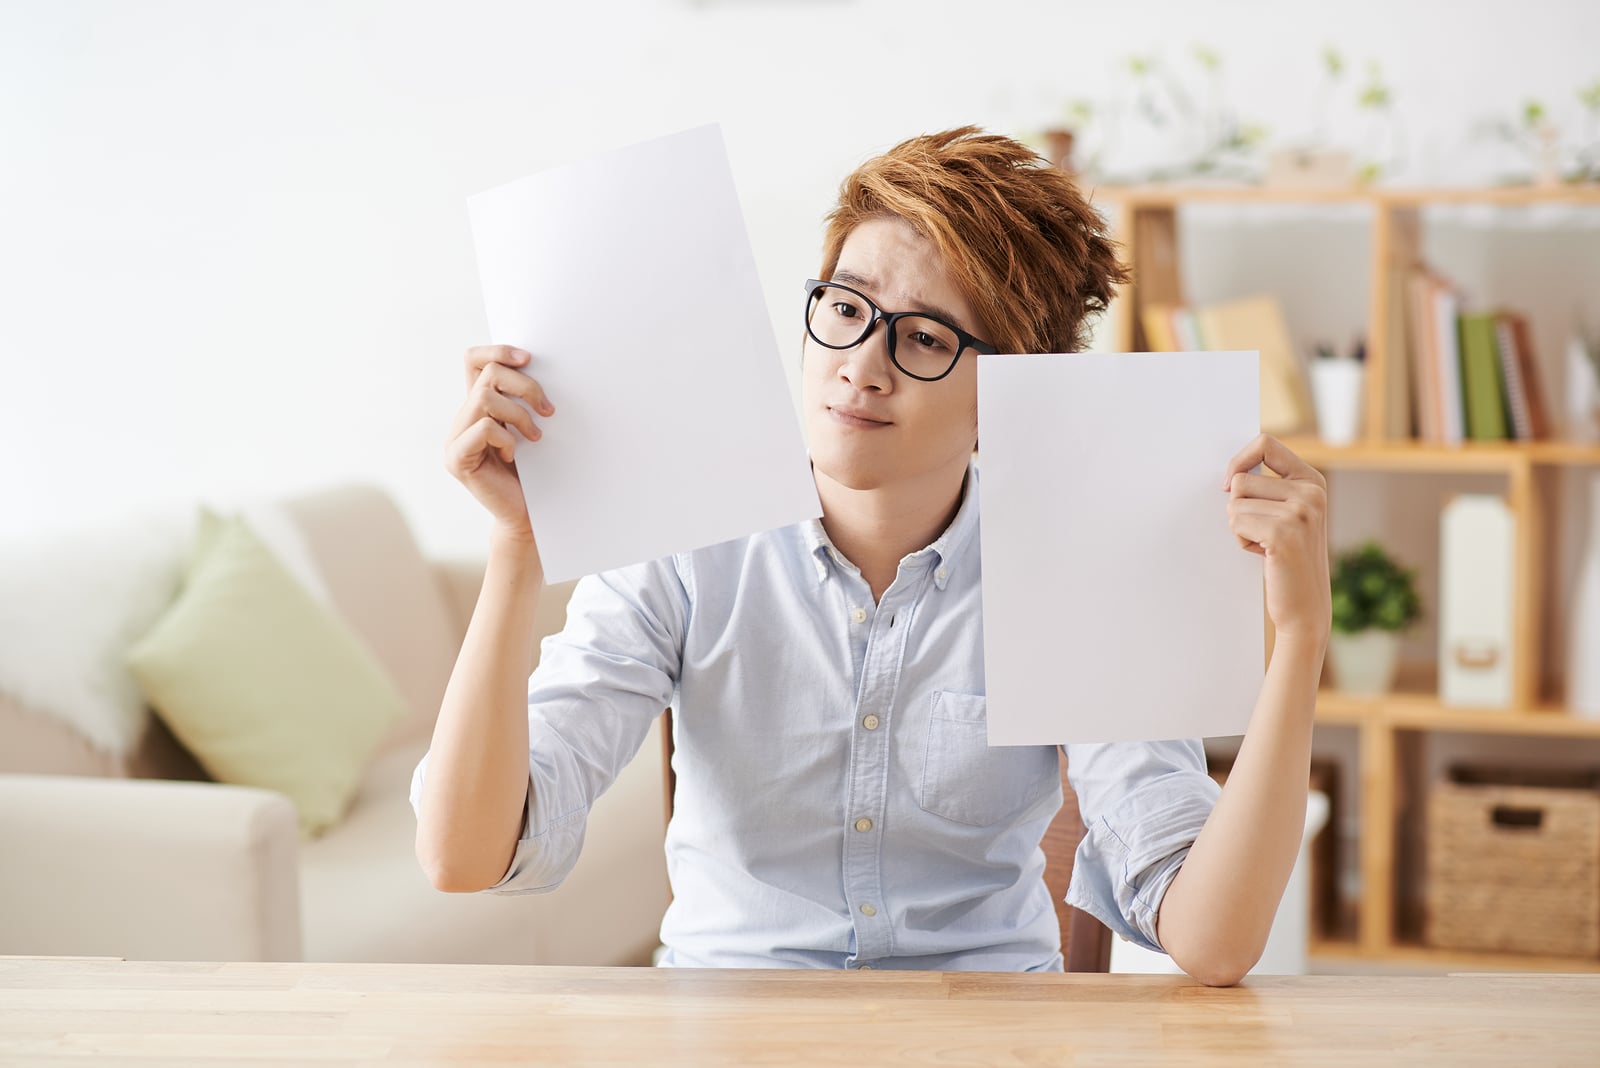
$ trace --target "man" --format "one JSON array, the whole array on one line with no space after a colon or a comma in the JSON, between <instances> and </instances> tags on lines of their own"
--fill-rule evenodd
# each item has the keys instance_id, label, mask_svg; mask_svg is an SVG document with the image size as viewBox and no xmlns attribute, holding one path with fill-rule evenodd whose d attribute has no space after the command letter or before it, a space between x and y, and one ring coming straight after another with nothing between
<instances>
[{"instance_id":1,"label":"man","mask_svg":"<svg viewBox=\"0 0 1600 1068\"><path fill-rule=\"evenodd\" d=\"M531 679L527 675L542 570L513 463L514 431L535 442L541 431L516 398L547 419L556 412L516 350L491 345L467 352L468 395L447 450L448 467L496 517L483 590L442 706L432 745L413 782L419 860L440 890L520 893L554 889L577 861L589 806L637 751L655 715L674 706L677 797L665 847L675 896L661 927L668 965L1056 970L1063 962L1038 842L1062 800L1055 748L986 746L976 482L976 353L1073 351L1124 275L1097 216L1066 177L1014 141L966 128L911 140L864 164L844 182L826 234L821 278L807 283L802 403L823 519L584 579ZM1199 740L1064 747L1086 827L1067 900L1209 984L1234 984L1259 957L1297 852L1303 825L1313 705L1330 623L1323 479L1278 441L1265 436L1245 445L1220 474L1219 512L1245 549L1263 555L1268 609L1277 629L1273 660L1226 788L1213 784ZM1262 462L1284 478L1247 473Z\"/></svg>"}]
</instances>

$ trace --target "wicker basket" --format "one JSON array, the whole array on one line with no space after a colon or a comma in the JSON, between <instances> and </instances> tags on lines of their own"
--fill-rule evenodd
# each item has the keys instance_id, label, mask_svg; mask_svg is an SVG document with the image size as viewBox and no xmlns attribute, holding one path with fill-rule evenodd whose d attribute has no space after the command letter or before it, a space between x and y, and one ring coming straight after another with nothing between
<instances>
[{"instance_id":1,"label":"wicker basket","mask_svg":"<svg viewBox=\"0 0 1600 1068\"><path fill-rule=\"evenodd\" d=\"M1568 956L1600 957L1600 772L1555 772L1459 767L1430 791L1427 817L1425 939L1429 944L1444 948Z\"/></svg>"}]
</instances>

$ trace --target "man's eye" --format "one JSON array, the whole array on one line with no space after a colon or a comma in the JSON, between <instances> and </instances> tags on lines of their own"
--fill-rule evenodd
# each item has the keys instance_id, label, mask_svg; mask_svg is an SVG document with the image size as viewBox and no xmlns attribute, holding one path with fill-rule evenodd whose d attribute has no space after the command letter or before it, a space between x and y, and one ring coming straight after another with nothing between
<instances>
[{"instance_id":1,"label":"man's eye","mask_svg":"<svg viewBox=\"0 0 1600 1068\"><path fill-rule=\"evenodd\" d=\"M838 315L842 318L858 318L858 310L854 305L844 301L835 301L832 306Z\"/></svg>"}]
</instances>

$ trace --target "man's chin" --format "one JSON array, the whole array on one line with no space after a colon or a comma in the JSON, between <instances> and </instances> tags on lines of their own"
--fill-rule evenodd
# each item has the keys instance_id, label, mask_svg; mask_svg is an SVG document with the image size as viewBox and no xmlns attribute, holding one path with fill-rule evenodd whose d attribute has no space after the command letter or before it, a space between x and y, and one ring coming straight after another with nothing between
<instances>
[{"instance_id":1,"label":"man's chin","mask_svg":"<svg viewBox=\"0 0 1600 1068\"><path fill-rule=\"evenodd\" d=\"M872 463L861 460L819 454L814 450L811 457L813 469L817 475L851 490L864 491L877 489L893 481L891 474L879 463Z\"/></svg>"}]
</instances>

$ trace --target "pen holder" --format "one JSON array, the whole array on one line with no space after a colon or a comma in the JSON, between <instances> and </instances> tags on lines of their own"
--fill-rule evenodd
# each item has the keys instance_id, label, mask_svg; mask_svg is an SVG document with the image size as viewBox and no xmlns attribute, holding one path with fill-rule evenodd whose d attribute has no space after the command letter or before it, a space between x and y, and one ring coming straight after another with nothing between
<instances>
[{"instance_id":1,"label":"pen holder","mask_svg":"<svg viewBox=\"0 0 1600 1068\"><path fill-rule=\"evenodd\" d=\"M1357 438L1361 415L1365 363L1349 357L1315 358L1311 364L1312 389L1319 434L1324 442L1331 445L1348 445Z\"/></svg>"}]
</instances>

